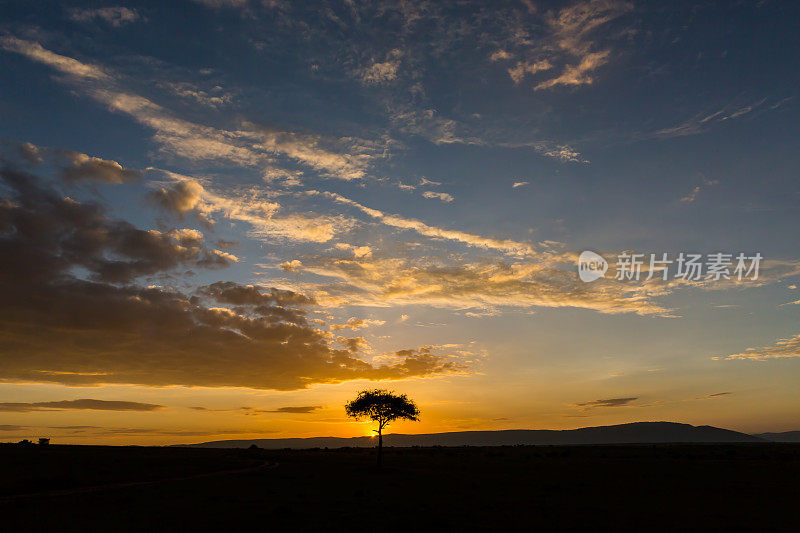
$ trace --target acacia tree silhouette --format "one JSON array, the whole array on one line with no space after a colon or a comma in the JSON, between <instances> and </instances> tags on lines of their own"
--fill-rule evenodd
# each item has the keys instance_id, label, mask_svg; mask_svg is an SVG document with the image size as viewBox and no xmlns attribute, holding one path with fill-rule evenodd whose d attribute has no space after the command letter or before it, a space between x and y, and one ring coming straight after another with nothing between
<instances>
[{"instance_id":1,"label":"acacia tree silhouette","mask_svg":"<svg viewBox=\"0 0 800 533\"><path fill-rule=\"evenodd\" d=\"M378 442L377 465L379 469L382 464L382 431L390 422L400 419L419 421L420 408L404 394L398 396L392 391L381 389L367 389L359 392L356 398L345 405L346 414L354 419L368 418L378 423Z\"/></svg>"}]
</instances>

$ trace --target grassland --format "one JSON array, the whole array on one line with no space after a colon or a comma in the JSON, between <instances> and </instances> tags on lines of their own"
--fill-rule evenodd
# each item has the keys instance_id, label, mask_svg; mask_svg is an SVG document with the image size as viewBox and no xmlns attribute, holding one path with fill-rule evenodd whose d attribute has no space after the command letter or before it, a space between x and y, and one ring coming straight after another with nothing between
<instances>
[{"instance_id":1,"label":"grassland","mask_svg":"<svg viewBox=\"0 0 800 533\"><path fill-rule=\"evenodd\" d=\"M383 470L374 469L372 449L270 450L231 450L176 448L59 446L23 448L0 445L0 513L4 530L176 531L253 529L258 530L411 531L432 528L448 531L514 529L522 525L536 530L715 531L800 531L797 499L800 494L800 444L775 444L685 445L551 446L476 448L387 448Z\"/></svg>"}]
</instances>

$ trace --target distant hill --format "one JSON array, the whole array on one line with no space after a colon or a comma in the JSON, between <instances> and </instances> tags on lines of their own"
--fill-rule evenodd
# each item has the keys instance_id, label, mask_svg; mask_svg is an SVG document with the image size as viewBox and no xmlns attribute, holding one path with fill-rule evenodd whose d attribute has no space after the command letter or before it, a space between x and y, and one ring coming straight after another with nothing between
<instances>
[{"instance_id":1,"label":"distant hill","mask_svg":"<svg viewBox=\"0 0 800 533\"><path fill-rule=\"evenodd\" d=\"M768 433L764 433L753 435L765 440L776 442L800 442L800 431L787 431L789 432Z\"/></svg>"},{"instance_id":2,"label":"distant hill","mask_svg":"<svg viewBox=\"0 0 800 533\"><path fill-rule=\"evenodd\" d=\"M728 443L765 442L762 438L733 431L710 426L698 426L669 422L638 422L626 424L583 428L571 430L525 430L471 431L424 434L384 434L384 445L389 446L407 447L414 446L493 446L516 445L579 445L657 443ZM223 448L247 448L254 444L264 449L292 449L355 447L370 447L375 445L375 439L368 437L340 438L335 437L235 440L225 440L177 446Z\"/></svg>"}]
</instances>

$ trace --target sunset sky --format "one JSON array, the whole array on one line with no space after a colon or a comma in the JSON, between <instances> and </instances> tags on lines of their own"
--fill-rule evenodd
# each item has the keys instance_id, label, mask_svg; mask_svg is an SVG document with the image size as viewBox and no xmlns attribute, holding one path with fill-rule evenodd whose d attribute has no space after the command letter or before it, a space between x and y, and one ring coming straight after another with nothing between
<instances>
[{"instance_id":1,"label":"sunset sky","mask_svg":"<svg viewBox=\"0 0 800 533\"><path fill-rule=\"evenodd\" d=\"M778 1L654 2L604 0L483 2L208 0L111 4L10 0L0 8L0 442L50 435L58 443L163 444L242 438L369 435L372 425L346 420L343 405L365 386L405 392L422 408L421 422L394 423L387 431L413 433L490 429L562 429L646 420L714 425L747 432L800 430L800 198L799 3ZM758 280L614 279L617 255L625 251L647 254L762 254ZM576 259L583 250L596 251L611 262L606 278L588 284L578 280Z\"/></svg>"}]
</instances>

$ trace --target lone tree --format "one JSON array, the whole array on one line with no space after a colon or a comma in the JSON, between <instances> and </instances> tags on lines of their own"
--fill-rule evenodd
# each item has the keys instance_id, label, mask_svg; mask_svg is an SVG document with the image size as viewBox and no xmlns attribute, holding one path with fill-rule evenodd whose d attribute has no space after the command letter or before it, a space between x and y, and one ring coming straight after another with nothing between
<instances>
[{"instance_id":1,"label":"lone tree","mask_svg":"<svg viewBox=\"0 0 800 533\"><path fill-rule=\"evenodd\" d=\"M381 389L361 390L355 399L345 405L345 409L348 416L357 419L367 418L378 423L378 442L377 465L380 469L382 462L382 431L390 422L400 419L419 421L420 409L405 394L397 395L390 391Z\"/></svg>"}]
</instances>

